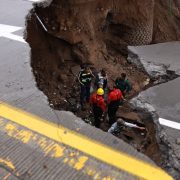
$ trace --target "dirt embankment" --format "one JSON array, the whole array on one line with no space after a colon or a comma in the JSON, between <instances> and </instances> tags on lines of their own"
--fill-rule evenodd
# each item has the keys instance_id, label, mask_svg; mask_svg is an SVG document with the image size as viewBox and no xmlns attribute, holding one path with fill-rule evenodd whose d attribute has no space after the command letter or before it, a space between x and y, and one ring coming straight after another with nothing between
<instances>
[{"instance_id":1,"label":"dirt embankment","mask_svg":"<svg viewBox=\"0 0 180 180\"><path fill-rule=\"evenodd\" d=\"M53 104L66 109L66 105L63 103L62 98L67 97L73 86L78 70L78 65L82 63L86 63L90 64L98 70L102 68L106 68L111 81L115 79L121 72L126 72L130 80L134 86L134 93L138 92L143 88L143 84L147 77L143 72L137 71L133 64L128 64L126 60L127 50L127 45L140 45L180 39L180 22L177 16L174 15L174 6L163 0L133 0L129 1L125 0L76 0L62 1L54 0L47 6L44 4L36 5L32 11L31 18L28 22L27 32L28 32L27 40L32 48L32 65L37 81L38 87L43 90ZM43 28L37 17L39 17L47 30L48 34Z\"/></svg>"},{"instance_id":2,"label":"dirt embankment","mask_svg":"<svg viewBox=\"0 0 180 180\"><path fill-rule=\"evenodd\" d=\"M115 79L120 73L125 72L133 85L133 90L129 96L129 98L135 95L143 89L147 87L146 81L149 77L146 73L138 69L134 65L127 62L127 45L141 45L180 39L180 23L176 7L174 1L170 7L168 1L160 0L130 0L132 1L123 0L52 0L52 2L35 5L33 10L29 14L27 22L27 41L30 45L31 49L31 63L38 87L47 95L50 103L54 108L73 111L79 116L85 119L87 118L87 112L78 111L77 106L79 102L79 88L76 79L79 69L79 65L83 63L89 64L94 72L103 68L106 68L109 78L109 83L113 83ZM155 128L153 124L149 123L151 119L149 116L144 119L139 113L132 111L128 105L119 110L120 115L126 120L130 122L139 121L140 125L147 127L148 131L143 135L139 132L127 130L121 138L131 144L137 149L150 157L160 165L163 163L161 155L155 136ZM105 122L101 128L106 131L108 127Z\"/></svg>"}]
</instances>

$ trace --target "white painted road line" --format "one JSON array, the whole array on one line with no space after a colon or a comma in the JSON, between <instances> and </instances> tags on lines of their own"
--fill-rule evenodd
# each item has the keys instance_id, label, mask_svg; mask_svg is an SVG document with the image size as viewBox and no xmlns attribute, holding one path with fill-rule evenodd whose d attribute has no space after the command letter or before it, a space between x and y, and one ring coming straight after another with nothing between
<instances>
[{"instance_id":1,"label":"white painted road line","mask_svg":"<svg viewBox=\"0 0 180 180\"><path fill-rule=\"evenodd\" d=\"M160 124L165 126L170 127L175 129L180 130L180 123L179 123L165 119L161 118L159 118L159 120Z\"/></svg>"},{"instance_id":2,"label":"white painted road line","mask_svg":"<svg viewBox=\"0 0 180 180\"><path fill-rule=\"evenodd\" d=\"M26 42L23 38L23 37L17 35L11 34L6 35L8 36L4 36L4 37L17 41L24 43L26 43Z\"/></svg>"},{"instance_id":3,"label":"white painted road line","mask_svg":"<svg viewBox=\"0 0 180 180\"><path fill-rule=\"evenodd\" d=\"M23 37L16 35L12 34L12 33L17 31L23 29L23 27L12 26L3 24L0 24L0 37L3 37L11 39L17 41L25 43L27 42L23 39Z\"/></svg>"}]
</instances>

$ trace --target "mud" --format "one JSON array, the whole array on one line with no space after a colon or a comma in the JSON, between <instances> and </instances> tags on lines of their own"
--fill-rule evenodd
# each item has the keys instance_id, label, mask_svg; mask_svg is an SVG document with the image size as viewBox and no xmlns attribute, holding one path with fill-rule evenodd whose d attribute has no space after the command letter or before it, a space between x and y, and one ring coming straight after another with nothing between
<instances>
[{"instance_id":1,"label":"mud","mask_svg":"<svg viewBox=\"0 0 180 180\"><path fill-rule=\"evenodd\" d=\"M171 11L171 16L169 16L169 8L168 4L160 0L150 0L146 1L142 0L134 1L118 0L114 1L112 0L104 1L100 0L78 1L62 1L54 0L46 4L35 4L28 16L27 21L27 28L26 39L31 48L31 66L36 79L37 85L44 93L48 98L50 104L54 109L71 111L88 123L93 124L92 116L88 103L84 112L79 109L79 85L77 79L77 75L80 69L80 64L83 63L89 64L94 74L102 68L106 69L109 79L109 84L113 83L120 73L125 72L133 86L133 90L126 98L129 100L134 97L141 91L157 83L159 79L162 75L153 78L147 74L143 68L140 68L135 64L127 60L128 52L127 45L141 45L180 39L180 23L178 15ZM126 102L118 111L118 116L124 119L125 121L134 123L146 128L144 132L138 130L126 128L117 136L130 144L139 151L147 155L152 159L160 166L166 169L166 160L168 155L163 155L157 139L156 123L153 123L153 116L147 112L136 110ZM109 126L106 120L100 124L102 130L107 131ZM169 79L176 77L168 75ZM168 80L166 75L164 81ZM176 7L174 3L172 7Z\"/></svg>"}]
</instances>

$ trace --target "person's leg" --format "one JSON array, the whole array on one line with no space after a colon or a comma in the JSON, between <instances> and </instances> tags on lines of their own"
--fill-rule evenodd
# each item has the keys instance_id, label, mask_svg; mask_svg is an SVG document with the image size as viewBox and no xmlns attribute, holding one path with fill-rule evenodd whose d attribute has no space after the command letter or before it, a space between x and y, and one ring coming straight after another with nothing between
<instances>
[{"instance_id":1,"label":"person's leg","mask_svg":"<svg viewBox=\"0 0 180 180\"><path fill-rule=\"evenodd\" d=\"M100 127L100 120L101 118L103 113L101 109L96 107L96 109L95 107L93 111L94 117L94 126L98 128Z\"/></svg>"},{"instance_id":2,"label":"person's leg","mask_svg":"<svg viewBox=\"0 0 180 180\"><path fill-rule=\"evenodd\" d=\"M99 116L96 115L98 114L94 114L94 126L97 128L99 128L100 124L100 120Z\"/></svg>"},{"instance_id":3,"label":"person's leg","mask_svg":"<svg viewBox=\"0 0 180 180\"><path fill-rule=\"evenodd\" d=\"M116 102L113 107L112 116L112 124L116 122L117 119L116 114L119 107L119 102Z\"/></svg>"},{"instance_id":4,"label":"person's leg","mask_svg":"<svg viewBox=\"0 0 180 180\"><path fill-rule=\"evenodd\" d=\"M108 111L109 123L111 126L116 120L116 114L117 108L114 108L116 107L112 104L111 103L108 107Z\"/></svg>"},{"instance_id":5,"label":"person's leg","mask_svg":"<svg viewBox=\"0 0 180 180\"><path fill-rule=\"evenodd\" d=\"M94 126L97 127L98 125L98 121L97 108L96 106L93 106L93 110L94 122Z\"/></svg>"},{"instance_id":6,"label":"person's leg","mask_svg":"<svg viewBox=\"0 0 180 180\"><path fill-rule=\"evenodd\" d=\"M90 90L91 86L86 86L86 102L89 102L90 96Z\"/></svg>"},{"instance_id":7,"label":"person's leg","mask_svg":"<svg viewBox=\"0 0 180 180\"><path fill-rule=\"evenodd\" d=\"M113 112L112 107L110 104L108 107L108 113L109 121L109 125L112 125L113 123L113 114L112 110Z\"/></svg>"},{"instance_id":8,"label":"person's leg","mask_svg":"<svg viewBox=\"0 0 180 180\"><path fill-rule=\"evenodd\" d=\"M80 98L80 102L82 108L84 106L84 102L86 94L86 87L81 85Z\"/></svg>"}]
</instances>

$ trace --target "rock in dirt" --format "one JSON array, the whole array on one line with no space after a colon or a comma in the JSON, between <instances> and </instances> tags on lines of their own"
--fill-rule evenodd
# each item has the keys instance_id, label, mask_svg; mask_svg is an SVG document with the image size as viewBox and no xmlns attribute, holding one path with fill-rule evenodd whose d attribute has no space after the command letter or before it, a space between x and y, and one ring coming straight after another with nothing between
<instances>
[{"instance_id":1,"label":"rock in dirt","mask_svg":"<svg viewBox=\"0 0 180 180\"><path fill-rule=\"evenodd\" d=\"M176 144L179 145L180 145L180 138L177 138L176 140Z\"/></svg>"}]
</instances>

